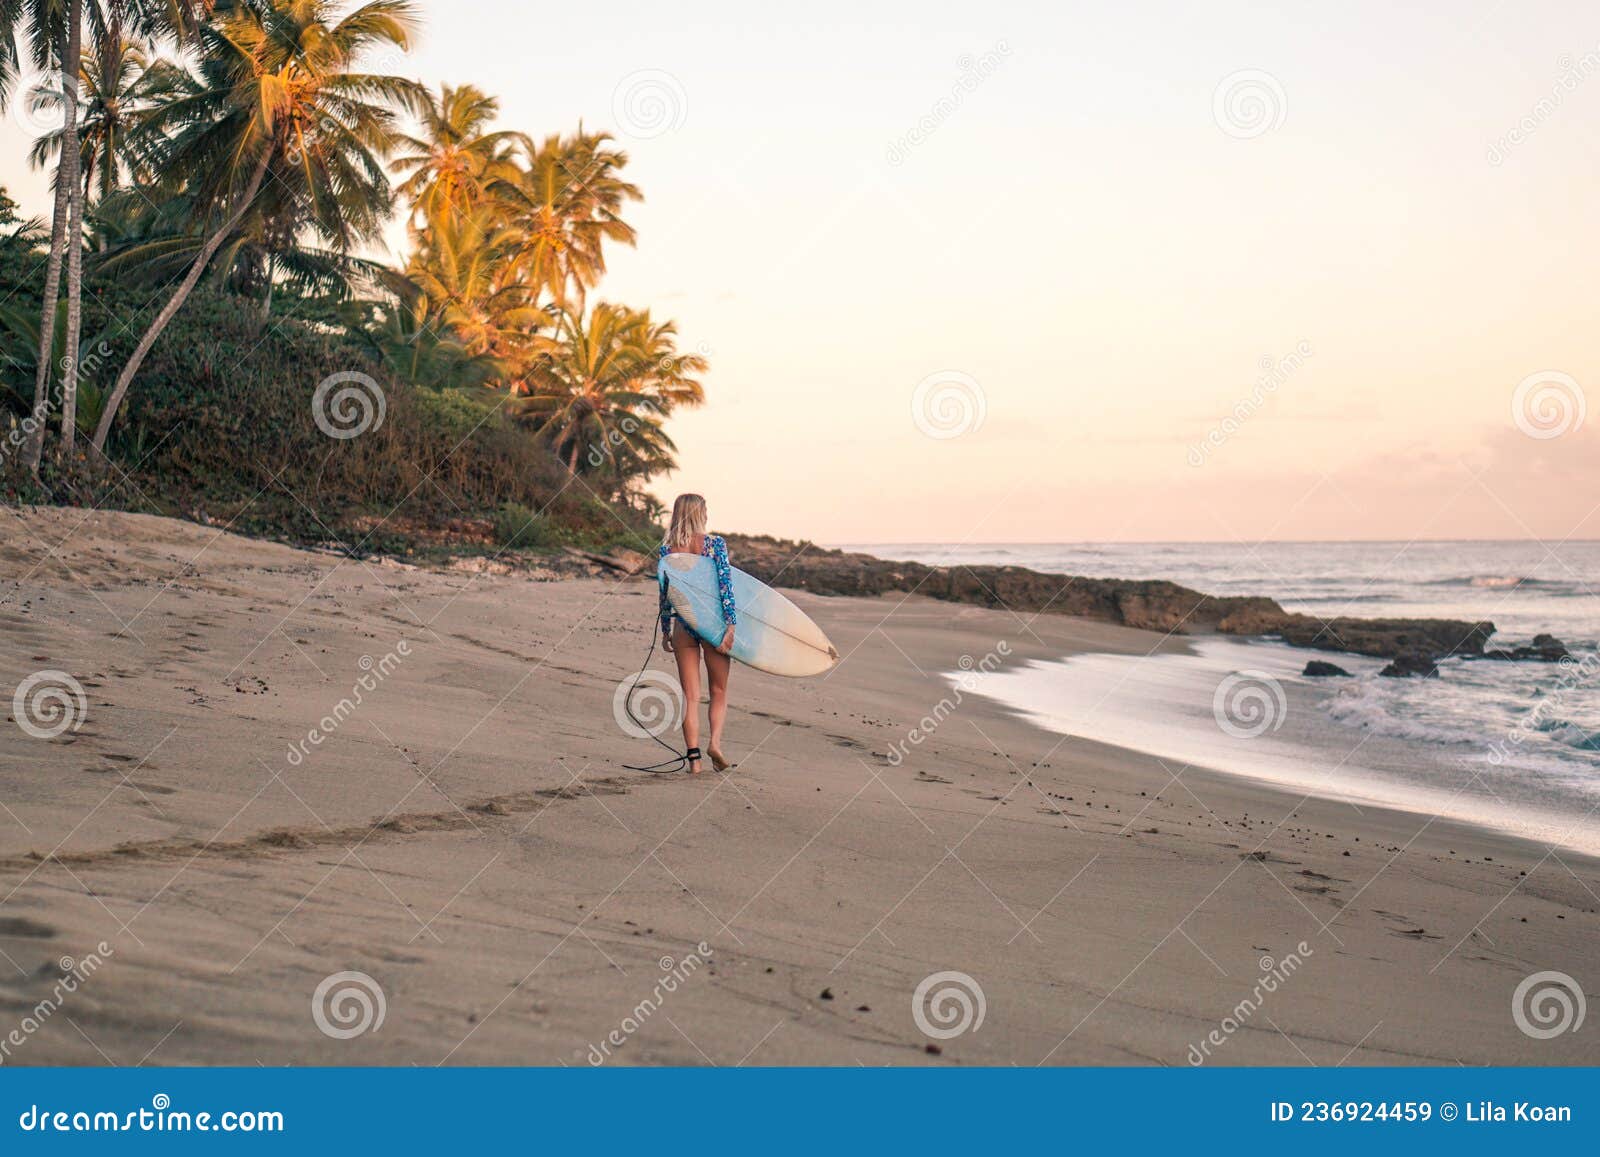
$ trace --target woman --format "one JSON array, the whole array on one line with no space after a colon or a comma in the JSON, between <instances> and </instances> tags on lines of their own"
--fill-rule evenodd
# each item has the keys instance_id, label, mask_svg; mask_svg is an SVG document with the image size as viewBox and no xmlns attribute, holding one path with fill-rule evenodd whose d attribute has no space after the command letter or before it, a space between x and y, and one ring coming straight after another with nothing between
<instances>
[{"instance_id":1,"label":"woman","mask_svg":"<svg viewBox=\"0 0 1600 1157\"><path fill-rule=\"evenodd\" d=\"M661 584L660 611L662 635L666 650L675 656L686 706L682 728L689 773L701 772L699 740L700 659L704 657L710 700L709 714L710 734L706 752L717 770L724 771L730 766L722 751L722 738L727 712L727 692L735 630L736 614L726 543L721 536L706 533L707 509L703 496L684 493L675 500L665 541L658 551L661 558L676 553L704 556L713 559L723 617L727 627L718 647L706 645L675 612L667 599L665 582Z\"/></svg>"}]
</instances>

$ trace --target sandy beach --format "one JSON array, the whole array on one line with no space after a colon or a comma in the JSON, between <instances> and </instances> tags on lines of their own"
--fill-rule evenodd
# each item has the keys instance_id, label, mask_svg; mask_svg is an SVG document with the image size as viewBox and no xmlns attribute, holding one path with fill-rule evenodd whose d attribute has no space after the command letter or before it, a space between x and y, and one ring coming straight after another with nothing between
<instances>
[{"instance_id":1,"label":"sandy beach","mask_svg":"<svg viewBox=\"0 0 1600 1157\"><path fill-rule=\"evenodd\" d=\"M1539 1040L1517 1027L1512 995L1525 976L1553 969L1593 982L1600 945L1600 867L1590 860L1424 816L1324 800L1041 731L969 694L916 744L906 738L952 691L940 675L1005 647L1010 662L1093 650L1140 654L1184 640L1054 615L1024 616L910 598L795 598L829 633L845 659L827 678L791 681L735 670L728 774L658 776L624 769L666 754L619 728L615 696L642 660L656 598L647 578L547 580L359 561L237 537L206 526L140 515L41 509L0 514L0 670L6 694L45 669L70 673L88 696L78 729L39 739L9 719L0 731L0 1036L33 1017L5 1064L264 1064L1168 1065L1217 1064L1600 1064L1600 1036L1589 1030ZM951 971L970 1002L965 1032L931 1035L912 1013L919 983ZM338 973L364 973L376 987L366 1030L347 1036L314 994ZM63 973L93 955L96 969L44 1019L33 1014Z\"/></svg>"}]
</instances>

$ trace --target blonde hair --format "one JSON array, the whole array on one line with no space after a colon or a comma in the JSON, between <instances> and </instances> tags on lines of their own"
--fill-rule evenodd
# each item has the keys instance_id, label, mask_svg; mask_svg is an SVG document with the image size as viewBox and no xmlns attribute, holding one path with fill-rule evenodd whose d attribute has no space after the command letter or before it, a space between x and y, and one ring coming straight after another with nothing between
<instances>
[{"instance_id":1,"label":"blonde hair","mask_svg":"<svg viewBox=\"0 0 1600 1157\"><path fill-rule=\"evenodd\" d=\"M705 499L699 494L686 493L678 496L674 503L665 542L670 552L687 550L695 539L706 533L708 515Z\"/></svg>"}]
</instances>

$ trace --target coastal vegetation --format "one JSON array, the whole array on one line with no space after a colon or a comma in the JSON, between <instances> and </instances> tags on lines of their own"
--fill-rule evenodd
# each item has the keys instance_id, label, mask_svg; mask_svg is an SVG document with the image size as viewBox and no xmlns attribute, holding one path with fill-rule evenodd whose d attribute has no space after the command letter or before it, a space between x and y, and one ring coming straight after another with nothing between
<instances>
[{"instance_id":1,"label":"coastal vegetation","mask_svg":"<svg viewBox=\"0 0 1600 1157\"><path fill-rule=\"evenodd\" d=\"M27 220L0 190L0 494L10 501L79 502L180 514L245 530L369 550L440 544L603 547L648 536L659 511L645 484L676 465L668 419L704 401L705 356L683 348L674 322L602 296L609 254L638 240L627 214L643 194L628 177L629 156L608 134L584 129L538 136L499 125L498 100L470 84L429 89L402 74L420 24L414 0L0 0L0 106L34 131L28 161L50 172L55 201L47 218ZM385 235L405 232L400 258L383 259Z\"/></svg>"}]
</instances>

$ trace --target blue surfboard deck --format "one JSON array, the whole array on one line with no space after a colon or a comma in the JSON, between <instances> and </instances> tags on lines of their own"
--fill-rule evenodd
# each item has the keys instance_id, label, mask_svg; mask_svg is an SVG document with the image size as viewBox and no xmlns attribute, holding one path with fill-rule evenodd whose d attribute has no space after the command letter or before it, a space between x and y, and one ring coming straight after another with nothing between
<instances>
[{"instance_id":1,"label":"blue surfboard deck","mask_svg":"<svg viewBox=\"0 0 1600 1157\"><path fill-rule=\"evenodd\" d=\"M833 666L839 655L820 628L787 597L736 567L731 569L736 621L732 658L769 673L795 677L821 673ZM666 585L668 601L701 640L718 647L726 631L713 559L701 555L669 554L658 562L658 581Z\"/></svg>"}]
</instances>

